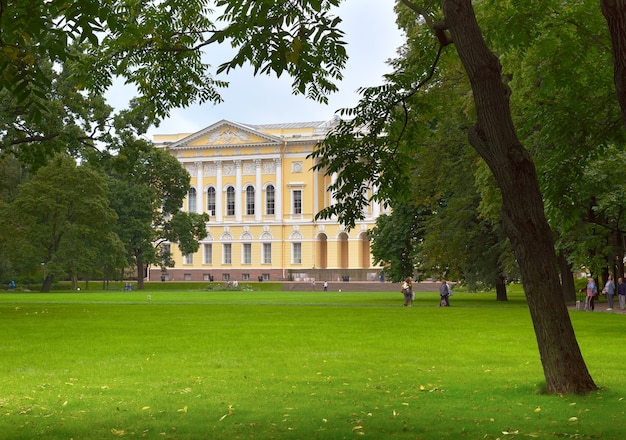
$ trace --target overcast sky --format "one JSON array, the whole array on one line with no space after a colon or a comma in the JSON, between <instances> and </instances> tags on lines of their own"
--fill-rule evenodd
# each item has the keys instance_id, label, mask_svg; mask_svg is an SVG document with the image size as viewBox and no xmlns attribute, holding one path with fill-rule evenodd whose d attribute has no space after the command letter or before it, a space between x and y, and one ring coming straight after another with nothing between
<instances>
[{"instance_id":1,"label":"overcast sky","mask_svg":"<svg viewBox=\"0 0 626 440\"><path fill-rule=\"evenodd\" d=\"M319 104L301 95L292 95L291 78L286 76L279 78L264 76L254 77L250 68L244 68L214 78L227 80L231 85L220 92L225 102L216 105L209 103L172 111L171 116L162 122L158 128L153 128L147 133L150 138L155 134L189 133L197 131L223 119L252 124L316 121L330 120L339 108L354 107L358 101L357 88L382 84L382 75L391 71L385 61L396 56L396 50L403 42L402 36L395 23L394 0L345 0L339 10L339 16L343 19L342 28L345 33L349 58L344 74L344 79L339 85L340 91L330 96L328 105ZM120 105L120 100L133 93L127 89L118 88L109 98L112 105ZM215 67L225 60L220 59L212 63Z\"/></svg>"}]
</instances>

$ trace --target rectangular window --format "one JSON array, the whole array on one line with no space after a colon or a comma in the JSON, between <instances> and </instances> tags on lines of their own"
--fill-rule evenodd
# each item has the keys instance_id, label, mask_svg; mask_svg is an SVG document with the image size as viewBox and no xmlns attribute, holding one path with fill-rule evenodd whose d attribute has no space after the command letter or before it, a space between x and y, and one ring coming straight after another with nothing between
<instances>
[{"instance_id":1,"label":"rectangular window","mask_svg":"<svg viewBox=\"0 0 626 440\"><path fill-rule=\"evenodd\" d=\"M246 189L246 215L254 215L255 211L255 190L252 186L248 186Z\"/></svg>"},{"instance_id":2,"label":"rectangular window","mask_svg":"<svg viewBox=\"0 0 626 440\"><path fill-rule=\"evenodd\" d=\"M245 281L249 281L250 279L250 274L248 273L243 273L242 276L242 280Z\"/></svg>"},{"instance_id":3,"label":"rectangular window","mask_svg":"<svg viewBox=\"0 0 626 440\"><path fill-rule=\"evenodd\" d=\"M275 190L273 185L268 185L265 192L266 192L266 214L269 215L274 215L275 213Z\"/></svg>"},{"instance_id":4,"label":"rectangular window","mask_svg":"<svg viewBox=\"0 0 626 440\"><path fill-rule=\"evenodd\" d=\"M189 253L191 254L185 254L183 257L183 264L190 265L194 264L193 263L193 254Z\"/></svg>"},{"instance_id":5,"label":"rectangular window","mask_svg":"<svg viewBox=\"0 0 626 440\"><path fill-rule=\"evenodd\" d=\"M212 244L210 243L205 243L203 246L203 263L206 264L212 264Z\"/></svg>"},{"instance_id":6,"label":"rectangular window","mask_svg":"<svg viewBox=\"0 0 626 440\"><path fill-rule=\"evenodd\" d=\"M196 190L195 188L191 188L188 195L188 212L195 213L196 211Z\"/></svg>"},{"instance_id":7,"label":"rectangular window","mask_svg":"<svg viewBox=\"0 0 626 440\"><path fill-rule=\"evenodd\" d=\"M302 214L302 191L300 190L293 190L292 194L293 200L293 214Z\"/></svg>"},{"instance_id":8,"label":"rectangular window","mask_svg":"<svg viewBox=\"0 0 626 440\"><path fill-rule=\"evenodd\" d=\"M251 243L244 243L242 246L242 264L251 264L252 256L252 247Z\"/></svg>"},{"instance_id":9,"label":"rectangular window","mask_svg":"<svg viewBox=\"0 0 626 440\"><path fill-rule=\"evenodd\" d=\"M208 189L207 194L207 211L210 216L215 216L216 206L216 195L215 188L212 187Z\"/></svg>"},{"instance_id":10,"label":"rectangular window","mask_svg":"<svg viewBox=\"0 0 626 440\"><path fill-rule=\"evenodd\" d=\"M270 264L272 263L271 248L271 243L263 243L263 259L262 263L265 264Z\"/></svg>"},{"instance_id":11,"label":"rectangular window","mask_svg":"<svg viewBox=\"0 0 626 440\"><path fill-rule=\"evenodd\" d=\"M232 246L230 243L227 243L223 244L223 264L232 264Z\"/></svg>"},{"instance_id":12,"label":"rectangular window","mask_svg":"<svg viewBox=\"0 0 626 440\"><path fill-rule=\"evenodd\" d=\"M235 191L234 187L230 186L227 188L226 195L226 215L231 216L235 215Z\"/></svg>"},{"instance_id":13,"label":"rectangular window","mask_svg":"<svg viewBox=\"0 0 626 440\"><path fill-rule=\"evenodd\" d=\"M301 264L302 262L302 250L301 243L292 243L292 263L295 264Z\"/></svg>"},{"instance_id":14,"label":"rectangular window","mask_svg":"<svg viewBox=\"0 0 626 440\"><path fill-rule=\"evenodd\" d=\"M165 266L170 266L171 254L171 245L169 244L162 244L161 256L162 258L162 264Z\"/></svg>"}]
</instances>

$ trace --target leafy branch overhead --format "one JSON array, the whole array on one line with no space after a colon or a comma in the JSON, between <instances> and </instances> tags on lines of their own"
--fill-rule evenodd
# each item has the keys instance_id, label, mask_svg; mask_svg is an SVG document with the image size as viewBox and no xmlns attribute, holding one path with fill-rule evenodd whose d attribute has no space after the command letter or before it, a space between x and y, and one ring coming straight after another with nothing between
<instances>
[{"instance_id":1,"label":"leafy branch overhead","mask_svg":"<svg viewBox=\"0 0 626 440\"><path fill-rule=\"evenodd\" d=\"M439 39L433 40L429 36L416 48L412 46L411 51L420 53L398 58L390 62L394 69L392 73L385 75L385 85L358 89L362 97L354 108L342 109L337 113L342 117L337 126L316 149L311 155L316 161L315 169L330 174L337 173L338 178L328 187L338 202L316 214L318 218L329 218L335 216L349 228L354 227L356 221L364 218L364 210L371 201L388 201L391 197L400 200L410 195L411 169L406 164L410 161L409 152L400 145L406 142L410 123L420 109L410 102L417 92L424 89L438 77L438 68L444 49L451 41L441 22L433 22L434 13L414 3L403 1L411 10L419 15L415 25L422 32L434 32ZM420 70L424 63L415 64L416 57L429 59L428 69ZM376 188L376 192L370 193L368 188Z\"/></svg>"},{"instance_id":2,"label":"leafy branch overhead","mask_svg":"<svg viewBox=\"0 0 626 440\"><path fill-rule=\"evenodd\" d=\"M226 72L249 63L253 66L255 74L275 74L279 77L285 72L293 78L293 93L305 94L310 98L327 104L327 94L337 91L337 87L334 81L340 81L347 58L343 33L339 28L342 19L331 14L331 7L337 6L342 0L297 2L297 7L290 1L270 1L220 0L216 2L217 8L224 8L224 12L218 21L227 23L225 27L217 32L209 39L208 43L230 41L232 46L237 48L237 52L233 59L219 66L217 73Z\"/></svg>"},{"instance_id":3,"label":"leafy branch overhead","mask_svg":"<svg viewBox=\"0 0 626 440\"><path fill-rule=\"evenodd\" d=\"M341 20L330 11L342 1L334 0L303 2L296 7L289 1L276 1L142 0L76 0L72 2L28 0L1 0L0 8L0 92L6 91L28 110L24 115L33 120L40 120L46 111L46 101L50 96L54 79L46 65L76 63L71 73L76 79L77 88L97 94L105 93L117 78L135 87L139 94L138 101L144 106L154 122L167 116L172 109L188 106L193 103L220 102L219 88L227 87L227 82L213 78L212 59L208 61L204 50L208 45L228 42L238 50L235 56L218 67L215 73L228 72L249 62L257 73L281 75L285 72L294 78L293 90L321 102L327 102L327 95L337 90L336 82L341 80L347 58L343 33L339 28Z\"/></svg>"}]
</instances>

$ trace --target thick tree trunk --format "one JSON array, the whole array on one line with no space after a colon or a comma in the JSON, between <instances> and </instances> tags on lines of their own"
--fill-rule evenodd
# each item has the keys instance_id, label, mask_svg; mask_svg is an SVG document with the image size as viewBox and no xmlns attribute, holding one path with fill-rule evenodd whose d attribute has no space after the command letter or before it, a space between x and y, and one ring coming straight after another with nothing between
<instances>
[{"instance_id":1,"label":"thick tree trunk","mask_svg":"<svg viewBox=\"0 0 626 440\"><path fill-rule=\"evenodd\" d=\"M611 38L614 61L614 80L617 96L621 109L624 124L626 125L626 0L601 0L601 8L607 22Z\"/></svg>"},{"instance_id":2,"label":"thick tree trunk","mask_svg":"<svg viewBox=\"0 0 626 440\"><path fill-rule=\"evenodd\" d=\"M522 280L532 319L548 391L556 393L587 393L597 388L589 373L578 345L561 289L551 231L544 214L543 203L535 168L530 156L518 140L511 116L509 102L509 89L502 83L500 62L487 48L473 11L471 0L442 0L445 17L445 25L449 32L472 85L477 115L477 123L470 131L469 138L471 143L492 170L502 194L504 228L511 242L521 270Z\"/></svg>"}]
</instances>

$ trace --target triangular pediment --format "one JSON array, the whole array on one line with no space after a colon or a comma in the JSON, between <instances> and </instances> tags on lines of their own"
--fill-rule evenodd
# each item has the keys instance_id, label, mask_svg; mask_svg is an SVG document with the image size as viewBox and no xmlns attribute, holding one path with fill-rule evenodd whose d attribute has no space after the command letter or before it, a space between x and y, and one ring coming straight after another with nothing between
<instances>
[{"instance_id":1,"label":"triangular pediment","mask_svg":"<svg viewBox=\"0 0 626 440\"><path fill-rule=\"evenodd\" d=\"M216 148L236 146L273 145L278 145L282 142L281 138L264 133L245 125L225 120L222 120L186 137L170 145L170 149L201 148Z\"/></svg>"}]
</instances>

